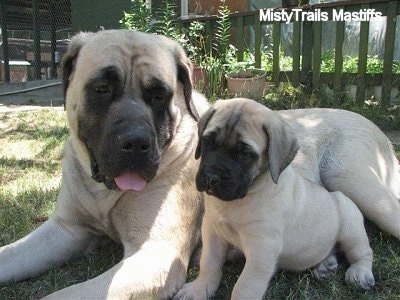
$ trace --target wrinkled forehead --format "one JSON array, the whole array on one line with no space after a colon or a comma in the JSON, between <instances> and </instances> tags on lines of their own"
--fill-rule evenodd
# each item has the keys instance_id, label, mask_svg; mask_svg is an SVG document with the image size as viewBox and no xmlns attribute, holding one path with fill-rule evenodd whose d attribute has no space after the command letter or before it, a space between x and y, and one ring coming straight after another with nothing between
<instances>
[{"instance_id":1,"label":"wrinkled forehead","mask_svg":"<svg viewBox=\"0 0 400 300\"><path fill-rule=\"evenodd\" d=\"M260 154L266 149L267 137L263 130L262 121L253 111L249 111L246 107L240 106L230 106L217 107L214 115L210 122L211 123L204 132L204 135L208 135L214 137L218 145L225 145L229 147L236 147L240 142L251 146L254 151Z\"/></svg>"},{"instance_id":2,"label":"wrinkled forehead","mask_svg":"<svg viewBox=\"0 0 400 300\"><path fill-rule=\"evenodd\" d=\"M125 82L139 80L146 85L147 81L151 81L155 78L161 81L175 83L176 75L176 62L172 51L164 44L156 39L149 41L145 38L138 39L114 36L100 36L93 39L84 45L81 50L78 57L77 64L83 64L85 68L77 68L76 70L81 72L83 77L90 78L100 76L106 70L112 69L118 72L118 76Z\"/></svg>"}]
</instances>

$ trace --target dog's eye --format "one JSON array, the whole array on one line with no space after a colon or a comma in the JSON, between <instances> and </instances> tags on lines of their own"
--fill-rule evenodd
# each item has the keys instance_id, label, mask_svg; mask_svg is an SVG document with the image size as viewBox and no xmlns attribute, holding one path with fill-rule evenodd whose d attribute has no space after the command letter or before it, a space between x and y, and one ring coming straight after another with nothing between
<instances>
[{"instance_id":1,"label":"dog's eye","mask_svg":"<svg viewBox=\"0 0 400 300\"><path fill-rule=\"evenodd\" d=\"M204 136L202 139L203 145L208 149L212 149L216 147L216 144L214 139L208 136Z\"/></svg>"},{"instance_id":2,"label":"dog's eye","mask_svg":"<svg viewBox=\"0 0 400 300\"><path fill-rule=\"evenodd\" d=\"M165 94L155 94L153 95L152 96L152 101L155 102L159 102L165 99L166 95L165 97Z\"/></svg>"},{"instance_id":3,"label":"dog's eye","mask_svg":"<svg viewBox=\"0 0 400 300\"><path fill-rule=\"evenodd\" d=\"M100 94L104 94L111 93L111 89L109 85L107 84L99 84L94 87L95 92Z\"/></svg>"}]
</instances>

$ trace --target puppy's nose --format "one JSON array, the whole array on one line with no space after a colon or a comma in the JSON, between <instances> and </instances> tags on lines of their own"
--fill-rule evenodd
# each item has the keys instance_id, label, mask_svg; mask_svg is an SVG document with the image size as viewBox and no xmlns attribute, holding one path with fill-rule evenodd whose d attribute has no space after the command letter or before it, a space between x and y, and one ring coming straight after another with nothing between
<instances>
[{"instance_id":1,"label":"puppy's nose","mask_svg":"<svg viewBox=\"0 0 400 300\"><path fill-rule=\"evenodd\" d=\"M123 152L131 152L137 154L146 154L150 149L150 140L148 136L143 132L139 130L135 131L130 131L119 135L118 138L118 144L120 148Z\"/></svg>"},{"instance_id":2,"label":"puppy's nose","mask_svg":"<svg viewBox=\"0 0 400 300\"><path fill-rule=\"evenodd\" d=\"M220 181L218 176L216 175L209 175L207 178L207 185L208 189L212 189L214 187L218 184L219 184Z\"/></svg>"}]
</instances>

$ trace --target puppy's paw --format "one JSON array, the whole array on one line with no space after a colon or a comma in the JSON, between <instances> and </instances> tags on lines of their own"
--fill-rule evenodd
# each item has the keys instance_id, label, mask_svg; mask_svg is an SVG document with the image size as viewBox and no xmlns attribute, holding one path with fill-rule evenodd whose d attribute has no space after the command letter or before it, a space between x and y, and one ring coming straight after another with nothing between
<instances>
[{"instance_id":1,"label":"puppy's paw","mask_svg":"<svg viewBox=\"0 0 400 300\"><path fill-rule=\"evenodd\" d=\"M199 280L195 280L192 282L190 282L183 285L183 286L173 298L173 300L206 300L210 298L214 293L216 288L213 287L209 287L208 285L204 283Z\"/></svg>"},{"instance_id":2,"label":"puppy's paw","mask_svg":"<svg viewBox=\"0 0 400 300\"><path fill-rule=\"evenodd\" d=\"M315 267L312 271L313 276L319 281L327 281L331 279L337 271L338 265L336 257L334 254L331 254Z\"/></svg>"},{"instance_id":3,"label":"puppy's paw","mask_svg":"<svg viewBox=\"0 0 400 300\"><path fill-rule=\"evenodd\" d=\"M371 289L375 284L375 280L371 269L365 266L356 265L352 264L347 270L345 275L345 279L346 283L358 286L359 287L366 290Z\"/></svg>"}]
</instances>

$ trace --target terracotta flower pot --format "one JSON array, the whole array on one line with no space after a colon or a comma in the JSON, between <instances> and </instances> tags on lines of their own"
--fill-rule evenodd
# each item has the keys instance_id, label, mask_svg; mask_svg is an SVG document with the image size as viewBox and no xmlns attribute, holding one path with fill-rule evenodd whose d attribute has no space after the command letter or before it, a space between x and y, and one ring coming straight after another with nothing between
<instances>
[{"instance_id":1,"label":"terracotta flower pot","mask_svg":"<svg viewBox=\"0 0 400 300\"><path fill-rule=\"evenodd\" d=\"M249 98L258 99L263 96L266 83L266 71L259 69L253 69L251 70L243 71L236 74L230 74L226 76L228 91L233 97L245 97Z\"/></svg>"},{"instance_id":2,"label":"terracotta flower pot","mask_svg":"<svg viewBox=\"0 0 400 300\"><path fill-rule=\"evenodd\" d=\"M200 83L203 79L204 81L204 72L202 68L198 66L194 66L193 69L192 77L194 85Z\"/></svg>"}]
</instances>

